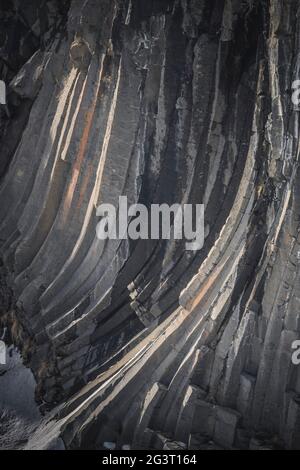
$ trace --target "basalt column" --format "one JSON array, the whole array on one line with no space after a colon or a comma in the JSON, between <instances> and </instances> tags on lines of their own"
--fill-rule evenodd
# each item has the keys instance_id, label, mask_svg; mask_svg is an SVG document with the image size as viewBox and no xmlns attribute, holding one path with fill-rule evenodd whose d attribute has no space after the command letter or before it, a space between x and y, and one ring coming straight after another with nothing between
<instances>
[{"instance_id":1,"label":"basalt column","mask_svg":"<svg viewBox=\"0 0 300 470\"><path fill-rule=\"evenodd\" d=\"M300 12L298 0L81 0L33 2L26 9L22 2L1 2L0 77L7 84L7 105L0 106L0 323L10 341L19 348L36 381L36 400L46 417L24 448L55 448L58 441L67 449L102 449L109 443L119 450L125 445L135 449L300 448L300 367L292 363L293 343L300 338L300 234L299 110L292 99L293 86L300 77ZM98 239L96 231L98 206L103 203L118 207L119 196L126 196L129 204L205 204L205 243L199 251L187 251L185 240L143 239Z\"/></svg>"}]
</instances>

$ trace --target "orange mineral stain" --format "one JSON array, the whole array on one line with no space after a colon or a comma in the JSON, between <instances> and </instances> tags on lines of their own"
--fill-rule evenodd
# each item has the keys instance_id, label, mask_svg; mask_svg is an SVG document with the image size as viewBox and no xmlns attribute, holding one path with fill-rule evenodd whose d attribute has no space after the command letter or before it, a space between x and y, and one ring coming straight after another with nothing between
<instances>
[{"instance_id":1,"label":"orange mineral stain","mask_svg":"<svg viewBox=\"0 0 300 470\"><path fill-rule=\"evenodd\" d=\"M74 164L70 183L69 185L64 203L63 211L62 224L65 225L67 221L68 216L71 206L73 200L74 194L79 177L80 169L83 162L90 135L91 130L97 102L100 83L101 77L101 73L100 76L91 108L87 112L84 120L85 124L80 142L78 153ZM80 194L80 199L82 199L83 194L82 190ZM85 179L84 185L87 185L87 180ZM80 200L78 204L80 206ZM88 178L89 176L85 177Z\"/></svg>"}]
</instances>

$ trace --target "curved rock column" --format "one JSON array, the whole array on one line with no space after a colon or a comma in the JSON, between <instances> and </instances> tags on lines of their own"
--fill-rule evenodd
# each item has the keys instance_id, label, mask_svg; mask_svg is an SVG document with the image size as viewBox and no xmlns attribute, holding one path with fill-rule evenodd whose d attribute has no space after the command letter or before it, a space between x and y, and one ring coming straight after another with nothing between
<instances>
[{"instance_id":1,"label":"curved rock column","mask_svg":"<svg viewBox=\"0 0 300 470\"><path fill-rule=\"evenodd\" d=\"M45 411L54 407L55 420L49 422L49 436L61 436L67 448L102 448L105 442L137 448L300 448L300 368L292 363L292 343L299 338L300 231L299 114L291 99L293 82L299 78L299 9L297 0L125 0L73 0L69 2L46 2L47 11L33 12L26 22L34 34L27 54L12 58L11 50L6 54L9 82L8 113L1 109L1 139L0 230L2 325L9 325L13 341L19 346L38 383L36 396ZM126 195L130 204L205 204L205 245L200 251L186 252L184 240L99 240L96 235L97 208L102 202L118 206L119 196Z\"/></svg>"}]
</instances>

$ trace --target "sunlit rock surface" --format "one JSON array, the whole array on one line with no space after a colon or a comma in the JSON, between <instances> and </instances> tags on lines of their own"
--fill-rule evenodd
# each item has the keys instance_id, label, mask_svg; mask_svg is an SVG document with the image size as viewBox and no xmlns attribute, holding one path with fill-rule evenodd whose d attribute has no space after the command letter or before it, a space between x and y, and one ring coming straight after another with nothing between
<instances>
[{"instance_id":1,"label":"sunlit rock surface","mask_svg":"<svg viewBox=\"0 0 300 470\"><path fill-rule=\"evenodd\" d=\"M292 342L300 338L300 230L299 115L291 100L292 83L299 78L299 5L297 0L122 0L51 1L41 8L39 1L30 1L31 8L1 2L0 71L8 86L8 106L1 108L0 186L1 322L7 328L36 380L35 396L45 417L25 448L103 448L108 446L152 449L300 448L300 367L292 364ZM98 240L96 236L96 209L100 203L117 204L120 194L128 197L129 203L205 203L205 243L202 251L186 252L185 241L151 240Z\"/></svg>"}]
</instances>

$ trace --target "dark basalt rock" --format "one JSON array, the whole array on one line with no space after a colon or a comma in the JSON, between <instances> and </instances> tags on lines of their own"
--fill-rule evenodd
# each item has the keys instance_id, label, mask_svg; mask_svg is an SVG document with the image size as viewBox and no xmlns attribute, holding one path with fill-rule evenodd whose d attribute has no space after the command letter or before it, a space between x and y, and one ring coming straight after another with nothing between
<instances>
[{"instance_id":1,"label":"dark basalt rock","mask_svg":"<svg viewBox=\"0 0 300 470\"><path fill-rule=\"evenodd\" d=\"M70 50L70 57L75 67L79 68L80 69L86 69L89 65L91 58L91 53L88 44L81 38L77 38L79 39L75 39L71 45Z\"/></svg>"},{"instance_id":2,"label":"dark basalt rock","mask_svg":"<svg viewBox=\"0 0 300 470\"><path fill-rule=\"evenodd\" d=\"M110 442L115 448L196 449L227 448L300 448L299 425L300 368L292 364L292 342L300 337L299 286L299 114L291 101L292 83L299 78L299 6L297 0L214 1L210 0L90 0L50 1L4 2L0 5L0 76L8 85L8 111L0 108L0 256L1 325L10 329L13 342L19 347L36 380L36 398L50 422L42 423L24 448L103 448ZM184 241L154 240L110 240L105 244L96 238L96 207L102 202L117 205L119 195L126 195L131 203L205 203L205 243L202 251L186 252Z\"/></svg>"}]
</instances>

